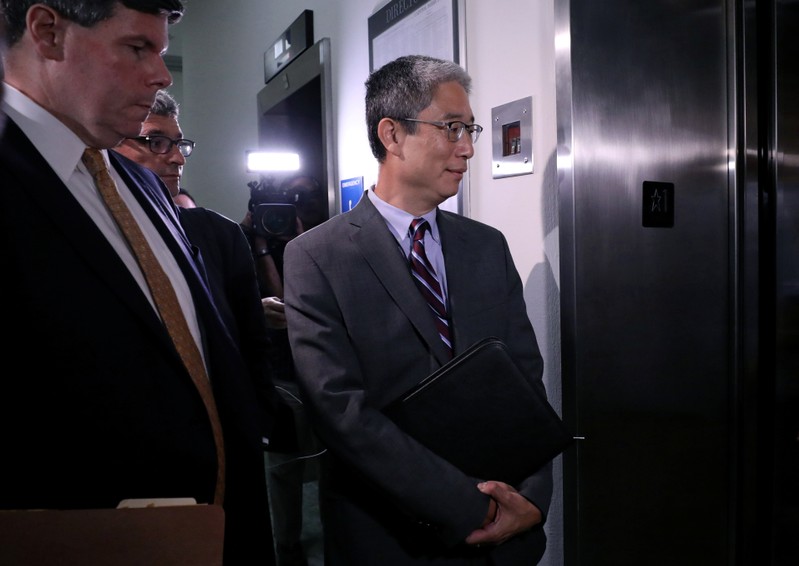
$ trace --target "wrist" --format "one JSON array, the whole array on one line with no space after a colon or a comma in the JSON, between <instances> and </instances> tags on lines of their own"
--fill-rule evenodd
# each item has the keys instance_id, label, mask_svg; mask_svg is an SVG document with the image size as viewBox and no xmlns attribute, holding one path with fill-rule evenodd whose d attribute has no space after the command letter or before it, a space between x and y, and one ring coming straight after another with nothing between
<instances>
[{"instance_id":1,"label":"wrist","mask_svg":"<svg viewBox=\"0 0 799 566\"><path fill-rule=\"evenodd\" d=\"M261 246L256 248L253 254L254 258L261 258L270 255L271 252L270 252L269 248L265 246Z\"/></svg>"}]
</instances>

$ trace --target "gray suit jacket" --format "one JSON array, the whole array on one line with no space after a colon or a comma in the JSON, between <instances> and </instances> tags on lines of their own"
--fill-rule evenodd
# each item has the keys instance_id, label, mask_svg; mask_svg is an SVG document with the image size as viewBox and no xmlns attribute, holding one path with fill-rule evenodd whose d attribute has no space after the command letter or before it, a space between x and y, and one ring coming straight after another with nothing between
<instances>
[{"instance_id":1,"label":"gray suit jacket","mask_svg":"<svg viewBox=\"0 0 799 566\"><path fill-rule=\"evenodd\" d=\"M327 559L333 564L410 564L433 557L447 564L535 564L544 551L545 539L541 526L493 550L465 548L461 541L485 518L489 500L474 487L482 478L469 477L406 435L381 413L381 409L445 362L447 357L426 304L411 278L407 261L378 211L365 195L355 208L294 239L287 245L284 259L287 320L300 387L318 434L329 450L321 485ZM456 355L483 337L494 336L503 339L534 386L542 388L542 361L523 298L522 285L503 235L495 229L465 217L439 210L437 218L445 257L452 333ZM515 487L546 513L552 495L551 469L548 465Z\"/></svg>"}]
</instances>

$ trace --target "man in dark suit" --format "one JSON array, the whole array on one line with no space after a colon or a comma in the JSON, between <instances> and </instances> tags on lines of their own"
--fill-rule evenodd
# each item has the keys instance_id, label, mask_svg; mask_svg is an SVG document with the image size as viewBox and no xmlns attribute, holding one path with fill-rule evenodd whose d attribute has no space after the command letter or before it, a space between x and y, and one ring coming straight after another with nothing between
<instances>
[{"instance_id":1,"label":"man in dark suit","mask_svg":"<svg viewBox=\"0 0 799 566\"><path fill-rule=\"evenodd\" d=\"M225 564L270 562L272 548L261 543L269 528L261 446L261 422L251 374L208 290L202 259L183 233L165 187L152 172L106 149L137 134L158 89L167 87L172 80L161 57L168 44L167 26L180 18L183 9L180 0L106 2L58 1L30 2L3 0L9 43L3 111L8 119L0 140L0 252L4 268L0 294L6 302L2 317L6 331L0 350L8 369L0 383L0 443L3 447L0 509L115 507L122 499L192 497L202 504L223 500L216 481L224 472ZM80 158L87 147L98 149L121 196L172 285L210 382L224 441L224 466L218 465L219 446L199 383L194 381L154 306L153 293L122 231L98 193L99 186Z\"/></svg>"},{"instance_id":2,"label":"man in dark suit","mask_svg":"<svg viewBox=\"0 0 799 566\"><path fill-rule=\"evenodd\" d=\"M173 200L180 194L180 183L184 167L189 156L193 153L195 142L185 138L179 123L179 105L172 95L165 90L158 90L148 115L142 124L140 132L136 136L124 139L114 150L156 173L166 186Z\"/></svg>"},{"instance_id":3,"label":"man in dark suit","mask_svg":"<svg viewBox=\"0 0 799 566\"><path fill-rule=\"evenodd\" d=\"M445 362L485 336L502 338L532 385L543 390L541 358L524 303L522 285L503 235L494 228L437 208L444 200L456 194L482 127L475 124L468 98L470 78L458 65L424 56L401 57L372 74L366 84L366 115L370 144L379 164L378 181L351 212L337 216L290 242L285 249L285 298L288 329L301 389L316 431L328 449L320 484L327 565L357 564L459 564L528 565L537 563L546 548L542 525L551 499L552 482L549 464L514 486L486 478L471 478L409 437L382 413L382 409ZM423 218L431 225L423 243L447 310L438 321L415 283L408 263L412 245L408 227L414 218Z\"/></svg>"},{"instance_id":4,"label":"man in dark suit","mask_svg":"<svg viewBox=\"0 0 799 566\"><path fill-rule=\"evenodd\" d=\"M195 205L190 208L180 207L177 214L189 241L201 252L210 290L218 310L248 365L253 375L260 406L263 410L263 435L266 440L273 440L273 427L278 399L271 377L270 364L267 354L270 343L267 326L263 314L250 246L239 224L213 211ZM153 171L164 183L174 202L180 191L180 181L187 158L192 154L195 143L185 138L179 122L179 105L172 95L162 89L157 92L149 113L142 125L138 136L124 140L112 150Z\"/></svg>"}]
</instances>

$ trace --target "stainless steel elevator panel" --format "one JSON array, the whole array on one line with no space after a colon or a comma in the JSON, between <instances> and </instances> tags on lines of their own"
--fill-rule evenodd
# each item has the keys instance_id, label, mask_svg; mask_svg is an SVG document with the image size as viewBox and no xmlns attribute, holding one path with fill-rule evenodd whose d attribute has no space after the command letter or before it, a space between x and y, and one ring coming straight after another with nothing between
<instances>
[{"instance_id":1,"label":"stainless steel elevator panel","mask_svg":"<svg viewBox=\"0 0 799 566\"><path fill-rule=\"evenodd\" d=\"M724 1L632 0L558 0L559 150L563 335L564 416L582 439L564 457L566 563L592 565L728 565L734 461L732 413L733 385L735 182L731 134L734 98L729 96L728 16ZM644 215L665 204L643 188L646 181L673 185L673 226L645 228Z\"/></svg>"},{"instance_id":2,"label":"stainless steel elevator panel","mask_svg":"<svg viewBox=\"0 0 799 566\"><path fill-rule=\"evenodd\" d=\"M775 564L799 565L799 0L776 0L775 5L775 51L774 144L774 243L775 263L774 278L775 298L774 345L775 381L762 410L773 417L773 434L772 455L761 468L761 475L775 480L769 507L763 506L763 514L773 518L770 540Z\"/></svg>"}]
</instances>

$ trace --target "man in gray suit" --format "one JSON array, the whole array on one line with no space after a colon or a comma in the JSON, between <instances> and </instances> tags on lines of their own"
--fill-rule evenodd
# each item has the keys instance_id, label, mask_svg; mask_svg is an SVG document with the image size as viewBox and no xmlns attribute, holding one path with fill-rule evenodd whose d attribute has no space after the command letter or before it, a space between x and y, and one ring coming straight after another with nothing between
<instances>
[{"instance_id":1,"label":"man in gray suit","mask_svg":"<svg viewBox=\"0 0 799 566\"><path fill-rule=\"evenodd\" d=\"M543 364L524 302L522 284L503 235L496 229L437 207L457 192L482 127L475 124L468 97L471 81L463 69L454 63L421 56L397 58L371 75L366 83L366 114L370 146L379 163L378 181L354 208L297 237L286 246L284 261L286 316L300 387L316 432L328 449L320 481L327 565L460 564L529 565L538 562L546 545L542 527L552 492L551 465L547 465L516 485L469 476L406 435L381 410L420 380L483 337L494 336L503 340L532 385L541 389ZM422 243L436 284L428 282L447 309L437 320L408 267L412 244L408 225L422 217L430 227Z\"/></svg>"}]
</instances>

